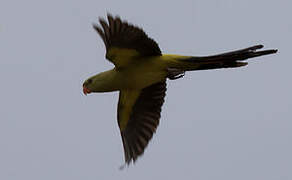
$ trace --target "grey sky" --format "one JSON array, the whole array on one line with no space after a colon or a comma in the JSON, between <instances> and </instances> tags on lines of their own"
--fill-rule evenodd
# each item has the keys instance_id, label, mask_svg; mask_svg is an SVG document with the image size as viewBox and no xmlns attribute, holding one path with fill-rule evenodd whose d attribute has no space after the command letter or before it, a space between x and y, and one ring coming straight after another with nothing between
<instances>
[{"instance_id":1,"label":"grey sky","mask_svg":"<svg viewBox=\"0 0 292 180\"><path fill-rule=\"evenodd\" d=\"M0 180L7 180L100 179L156 179L243 180L276 179L287 180L292 179L292 119L291 110L292 104L291 61L292 23L292 3L288 0L267 1L255 0L234 1L229 0L206 1L202 0L160 1L155 0L139 1L124 0L120 1L104 0L68 1L44 1L30 0L24 1L0 0L0 80L1 84L0 103L1 107L0 120ZM279 48L278 54L252 59L246 67L235 69L190 72L182 79L168 82L168 90L160 125L145 153L136 163L123 171L117 169L124 162L122 144L116 120L116 109L118 93L94 94L84 97L81 87L84 79L96 73L113 67L104 57L105 49L101 40L90 24L96 22L99 15L105 17L107 11L143 28L149 36L155 39L164 53L195 55L208 55L241 48L257 44L264 44L266 48Z\"/></svg>"}]
</instances>

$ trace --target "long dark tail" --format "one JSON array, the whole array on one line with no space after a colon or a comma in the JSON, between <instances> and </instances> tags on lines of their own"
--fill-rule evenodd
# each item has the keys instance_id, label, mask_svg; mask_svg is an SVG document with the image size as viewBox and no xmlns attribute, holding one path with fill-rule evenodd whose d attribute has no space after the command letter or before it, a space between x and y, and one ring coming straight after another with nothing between
<instances>
[{"instance_id":1,"label":"long dark tail","mask_svg":"<svg viewBox=\"0 0 292 180\"><path fill-rule=\"evenodd\" d=\"M190 57L185 59L181 59L180 61L186 63L186 65L182 70L186 71L191 70L205 70L209 69L226 68L231 68L243 66L247 65L247 62L241 62L249 58L252 58L265 55L272 54L277 52L277 49L265 50L261 51L257 51L257 49L260 49L264 47L263 45L257 45L243 49L229 52L221 54L211 56L195 57Z\"/></svg>"}]
</instances>

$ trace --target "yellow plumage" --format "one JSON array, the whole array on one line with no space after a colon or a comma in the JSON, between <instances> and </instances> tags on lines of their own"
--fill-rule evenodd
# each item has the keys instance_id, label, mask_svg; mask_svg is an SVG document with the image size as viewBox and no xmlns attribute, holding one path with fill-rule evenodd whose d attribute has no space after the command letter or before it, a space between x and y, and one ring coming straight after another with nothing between
<instances>
[{"instance_id":1,"label":"yellow plumage","mask_svg":"<svg viewBox=\"0 0 292 180\"><path fill-rule=\"evenodd\" d=\"M162 54L156 42L147 36L143 30L128 23L122 20L118 17L114 18L108 14L108 24L104 19L100 19L101 28L98 24L93 26L101 37L105 44L106 48L106 58L114 64L115 68L98 74L87 79L83 85L83 90L85 94L93 92L101 92L120 91L118 107L118 122L122 138L126 163L128 164L132 161L135 161L139 156L143 154L145 149L152 137L159 123L161 108L163 104L166 90L166 79L176 79L182 77L185 71L225 68L234 68L247 65L247 62L242 62L246 59L269 54L276 53L277 50L256 51L264 46L258 45L239 50L212 56L199 57L176 55L166 54Z\"/></svg>"}]
</instances>

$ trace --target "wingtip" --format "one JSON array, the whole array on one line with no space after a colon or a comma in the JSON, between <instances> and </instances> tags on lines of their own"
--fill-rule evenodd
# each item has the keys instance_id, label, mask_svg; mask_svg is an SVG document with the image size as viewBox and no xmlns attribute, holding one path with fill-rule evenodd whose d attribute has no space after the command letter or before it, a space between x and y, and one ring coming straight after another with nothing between
<instances>
[{"instance_id":1,"label":"wingtip","mask_svg":"<svg viewBox=\"0 0 292 180\"><path fill-rule=\"evenodd\" d=\"M105 38L103 37L104 35L103 31L99 25L95 23L92 23L93 28L95 29L102 38L103 39Z\"/></svg>"},{"instance_id":2,"label":"wingtip","mask_svg":"<svg viewBox=\"0 0 292 180\"><path fill-rule=\"evenodd\" d=\"M125 163L121 165L120 164L119 170L124 170L127 164Z\"/></svg>"},{"instance_id":3,"label":"wingtip","mask_svg":"<svg viewBox=\"0 0 292 180\"><path fill-rule=\"evenodd\" d=\"M107 26L107 23L106 21L103 17L99 17L98 19L100 24L106 24Z\"/></svg>"},{"instance_id":4,"label":"wingtip","mask_svg":"<svg viewBox=\"0 0 292 180\"><path fill-rule=\"evenodd\" d=\"M107 13L107 18L109 22L110 18L112 20L117 20L121 21L121 19L119 15L115 15L115 17L112 13L108 12Z\"/></svg>"},{"instance_id":5,"label":"wingtip","mask_svg":"<svg viewBox=\"0 0 292 180\"><path fill-rule=\"evenodd\" d=\"M92 23L92 27L95 29L99 28L99 25L96 23Z\"/></svg>"},{"instance_id":6,"label":"wingtip","mask_svg":"<svg viewBox=\"0 0 292 180\"><path fill-rule=\"evenodd\" d=\"M121 166L120 164L119 170L124 170L127 166L128 168L131 163L132 161L130 158L129 160L125 160L125 161Z\"/></svg>"},{"instance_id":7,"label":"wingtip","mask_svg":"<svg viewBox=\"0 0 292 180\"><path fill-rule=\"evenodd\" d=\"M107 11L106 15L107 13L107 16L112 16L112 14L111 13Z\"/></svg>"},{"instance_id":8,"label":"wingtip","mask_svg":"<svg viewBox=\"0 0 292 180\"><path fill-rule=\"evenodd\" d=\"M114 17L111 13L107 12L107 16L108 20L110 19L114 19L112 18Z\"/></svg>"}]
</instances>

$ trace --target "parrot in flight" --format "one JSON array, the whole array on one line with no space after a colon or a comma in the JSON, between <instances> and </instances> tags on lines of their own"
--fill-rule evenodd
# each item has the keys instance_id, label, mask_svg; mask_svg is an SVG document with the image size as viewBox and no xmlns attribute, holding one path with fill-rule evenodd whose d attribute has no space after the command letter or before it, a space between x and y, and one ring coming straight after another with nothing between
<instances>
[{"instance_id":1,"label":"parrot in flight","mask_svg":"<svg viewBox=\"0 0 292 180\"><path fill-rule=\"evenodd\" d=\"M83 86L83 93L86 95L90 93L119 91L119 96L117 112L117 119L123 145L125 162L125 166L136 161L138 157L142 155L157 128L161 114L161 108L164 102L164 98L166 94L166 79L174 80L183 77L186 71L204 70L226 68L235 68L247 65L246 59L276 53L277 49L264 50L259 51L264 45L257 45L238 50L220 54L208 56L189 56L169 54L163 54L155 41L146 35L142 29L123 20L118 16L113 16L107 13L107 22L104 18L99 18L99 24L93 24L93 27L97 32L105 44L106 52L105 58L114 64L114 68L110 70L102 72L91 77L84 81Z\"/></svg>"}]
</instances>

